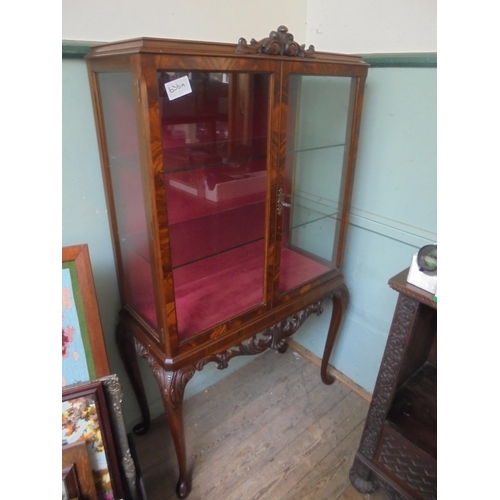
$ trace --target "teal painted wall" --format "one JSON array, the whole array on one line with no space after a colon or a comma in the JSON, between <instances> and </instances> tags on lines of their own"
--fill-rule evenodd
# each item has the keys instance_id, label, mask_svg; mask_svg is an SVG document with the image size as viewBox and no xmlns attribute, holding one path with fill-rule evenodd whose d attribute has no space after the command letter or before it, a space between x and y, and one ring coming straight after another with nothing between
<instances>
[{"instance_id":1,"label":"teal painted wall","mask_svg":"<svg viewBox=\"0 0 500 500\"><path fill-rule=\"evenodd\" d=\"M344 272L352 299L330 363L371 393L374 385L396 301L396 294L386 285L389 278L410 264L411 257L420 246L436 240L436 68L370 68L367 83L350 227L347 243ZM139 421L139 413L114 344L114 332L119 306L119 298L85 63L82 59L62 59L63 190L62 194L63 230L62 245L85 243L89 245L103 329L112 371L120 377L124 390L123 410L128 428ZM293 338L318 356L322 356L332 306L326 303L323 315L309 318ZM253 358L232 359L229 370L217 371L213 363L197 374L186 387L186 398L204 389ZM145 361L140 360L152 416L163 411L156 383Z\"/></svg>"}]
</instances>

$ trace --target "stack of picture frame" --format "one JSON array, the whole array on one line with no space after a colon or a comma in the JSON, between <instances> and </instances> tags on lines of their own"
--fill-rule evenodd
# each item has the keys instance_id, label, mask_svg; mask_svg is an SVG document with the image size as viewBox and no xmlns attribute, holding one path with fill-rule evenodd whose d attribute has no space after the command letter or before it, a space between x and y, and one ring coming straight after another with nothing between
<instances>
[{"instance_id":1,"label":"stack of picture frame","mask_svg":"<svg viewBox=\"0 0 500 500\"><path fill-rule=\"evenodd\" d=\"M86 244L62 247L62 471L62 500L147 500L139 468L131 448L131 441L127 435L121 408L122 390L118 377L110 372L96 297L88 248Z\"/></svg>"}]
</instances>

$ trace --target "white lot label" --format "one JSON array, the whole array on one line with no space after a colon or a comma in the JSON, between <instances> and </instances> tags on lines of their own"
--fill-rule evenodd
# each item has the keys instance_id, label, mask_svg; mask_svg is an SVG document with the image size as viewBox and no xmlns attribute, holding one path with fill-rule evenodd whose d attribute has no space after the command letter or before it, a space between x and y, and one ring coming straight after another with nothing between
<instances>
[{"instance_id":1,"label":"white lot label","mask_svg":"<svg viewBox=\"0 0 500 500\"><path fill-rule=\"evenodd\" d=\"M172 81L165 84L167 95L170 101L174 100L187 94L191 93L192 91L188 77L186 76L177 79Z\"/></svg>"}]
</instances>

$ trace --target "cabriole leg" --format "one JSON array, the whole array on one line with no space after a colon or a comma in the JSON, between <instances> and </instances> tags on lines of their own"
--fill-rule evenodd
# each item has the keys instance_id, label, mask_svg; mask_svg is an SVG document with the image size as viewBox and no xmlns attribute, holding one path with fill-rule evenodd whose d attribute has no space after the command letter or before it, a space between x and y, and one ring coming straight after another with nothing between
<instances>
[{"instance_id":1,"label":"cabriole leg","mask_svg":"<svg viewBox=\"0 0 500 500\"><path fill-rule=\"evenodd\" d=\"M165 371L156 364L156 366L152 366L154 374L159 384L168 424L172 435L177 457L179 469L179 478L176 489L177 495L181 498L187 497L190 491L190 482L188 477L185 438L183 418L183 401L185 386L195 373L195 368L192 366L187 366L176 371L172 372Z\"/></svg>"},{"instance_id":2,"label":"cabriole leg","mask_svg":"<svg viewBox=\"0 0 500 500\"><path fill-rule=\"evenodd\" d=\"M328 365L338 332L346 309L349 301L349 292L345 284L343 284L333 291L333 309L332 316L328 333L321 365L321 378L324 384L329 385L334 382L335 378L329 375L327 372Z\"/></svg>"}]
</instances>

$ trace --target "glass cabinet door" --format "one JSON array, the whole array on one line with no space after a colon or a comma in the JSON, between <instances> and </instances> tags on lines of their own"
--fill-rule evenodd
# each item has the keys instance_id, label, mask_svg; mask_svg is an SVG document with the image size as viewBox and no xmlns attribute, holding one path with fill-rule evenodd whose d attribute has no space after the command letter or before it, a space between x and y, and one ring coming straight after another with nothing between
<instances>
[{"instance_id":1,"label":"glass cabinet door","mask_svg":"<svg viewBox=\"0 0 500 500\"><path fill-rule=\"evenodd\" d=\"M264 288L268 146L268 107L270 78L269 74L196 71L190 72L158 71L158 79L164 172L178 334L181 341L263 303Z\"/></svg>"},{"instance_id":2,"label":"glass cabinet door","mask_svg":"<svg viewBox=\"0 0 500 500\"><path fill-rule=\"evenodd\" d=\"M290 74L289 80L287 139L284 190L278 193L278 211L283 217L283 226L279 292L284 293L336 268L342 213L343 194L348 157L349 129L353 93L355 88L354 79L348 77Z\"/></svg>"}]
</instances>

